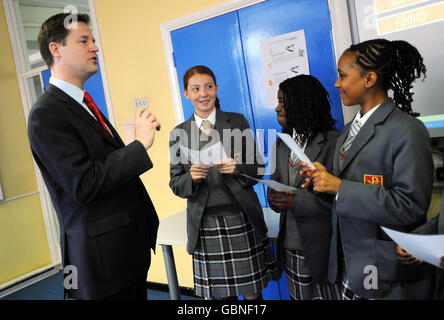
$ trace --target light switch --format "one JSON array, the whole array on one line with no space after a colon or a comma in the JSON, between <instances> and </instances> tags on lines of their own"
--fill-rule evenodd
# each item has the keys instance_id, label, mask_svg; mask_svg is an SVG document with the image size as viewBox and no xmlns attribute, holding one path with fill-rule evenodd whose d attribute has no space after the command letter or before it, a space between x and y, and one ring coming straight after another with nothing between
<instances>
[{"instance_id":1,"label":"light switch","mask_svg":"<svg viewBox=\"0 0 444 320\"><path fill-rule=\"evenodd\" d=\"M140 97L142 98L138 98L134 99L134 105L136 109L143 108L148 108L148 106L147 97Z\"/></svg>"}]
</instances>

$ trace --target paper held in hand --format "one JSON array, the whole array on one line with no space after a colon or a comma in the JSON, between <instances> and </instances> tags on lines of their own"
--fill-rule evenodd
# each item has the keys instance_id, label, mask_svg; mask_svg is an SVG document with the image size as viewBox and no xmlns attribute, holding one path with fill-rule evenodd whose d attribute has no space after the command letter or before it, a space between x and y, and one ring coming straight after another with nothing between
<instances>
[{"instance_id":1,"label":"paper held in hand","mask_svg":"<svg viewBox=\"0 0 444 320\"><path fill-rule=\"evenodd\" d=\"M283 133L277 133L277 134L284 142L290 149L292 151L296 154L299 159L307 164L307 166L311 167L311 168L315 169L315 167L308 157L306 155L294 140L290 135Z\"/></svg>"},{"instance_id":2,"label":"paper held in hand","mask_svg":"<svg viewBox=\"0 0 444 320\"><path fill-rule=\"evenodd\" d=\"M400 232L386 228L381 226L382 230L387 233L387 235L406 251L417 259L422 260L438 267L440 267L440 257L444 255L444 235L424 235L412 234Z\"/></svg>"},{"instance_id":3,"label":"paper held in hand","mask_svg":"<svg viewBox=\"0 0 444 320\"><path fill-rule=\"evenodd\" d=\"M283 192L293 190L297 190L296 188L286 185L283 184L273 180L262 180L254 178L245 174L241 174L241 175L251 179L255 180L264 184L276 191L281 192Z\"/></svg>"},{"instance_id":4,"label":"paper held in hand","mask_svg":"<svg viewBox=\"0 0 444 320\"><path fill-rule=\"evenodd\" d=\"M199 151L200 150L193 150L180 145L179 146L181 152L185 158L190 160L192 164L200 163L205 165L212 166L216 163L223 161L228 159L228 158L222 145L220 141L211 146L203 149Z\"/></svg>"}]
</instances>

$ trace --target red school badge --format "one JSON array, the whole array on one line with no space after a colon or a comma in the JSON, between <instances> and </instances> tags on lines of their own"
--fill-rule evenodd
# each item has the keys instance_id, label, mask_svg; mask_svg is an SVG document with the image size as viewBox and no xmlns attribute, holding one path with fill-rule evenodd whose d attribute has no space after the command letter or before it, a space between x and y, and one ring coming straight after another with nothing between
<instances>
[{"instance_id":1,"label":"red school badge","mask_svg":"<svg viewBox=\"0 0 444 320\"><path fill-rule=\"evenodd\" d=\"M371 184L383 186L383 176L381 175L374 175L364 174L364 183L369 184Z\"/></svg>"}]
</instances>

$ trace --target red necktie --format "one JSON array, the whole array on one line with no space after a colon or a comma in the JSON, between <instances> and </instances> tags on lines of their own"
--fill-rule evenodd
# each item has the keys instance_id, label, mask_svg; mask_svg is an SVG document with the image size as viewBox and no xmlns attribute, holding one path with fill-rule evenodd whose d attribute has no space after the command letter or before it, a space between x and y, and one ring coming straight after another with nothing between
<instances>
[{"instance_id":1,"label":"red necktie","mask_svg":"<svg viewBox=\"0 0 444 320\"><path fill-rule=\"evenodd\" d=\"M99 120L102 125L108 132L108 133L112 135L110 131L105 124L99 110L97 106L94 102L91 96L85 91L84 92L84 101L89 108L93 113L97 119L98 120Z\"/></svg>"}]
</instances>

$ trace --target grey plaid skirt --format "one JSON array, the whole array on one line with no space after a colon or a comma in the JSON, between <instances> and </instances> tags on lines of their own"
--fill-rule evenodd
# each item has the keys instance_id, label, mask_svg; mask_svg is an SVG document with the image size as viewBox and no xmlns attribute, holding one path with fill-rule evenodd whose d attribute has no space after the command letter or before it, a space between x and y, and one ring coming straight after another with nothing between
<instances>
[{"instance_id":1,"label":"grey plaid skirt","mask_svg":"<svg viewBox=\"0 0 444 320\"><path fill-rule=\"evenodd\" d=\"M301 250L292 250L286 249L284 265L290 297L294 300L339 300L341 295L338 286L333 284L320 285L313 282L313 279L309 267Z\"/></svg>"},{"instance_id":2,"label":"grey plaid skirt","mask_svg":"<svg viewBox=\"0 0 444 320\"><path fill-rule=\"evenodd\" d=\"M200 227L199 244L193 255L194 289L196 295L205 298L235 296L259 292L267 286L269 281L279 279L278 267L268 238L259 239L244 213L226 216L204 216Z\"/></svg>"}]
</instances>

